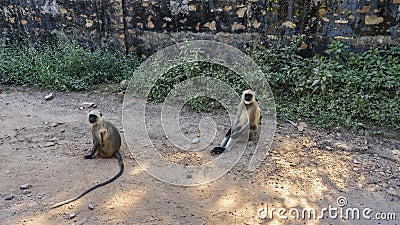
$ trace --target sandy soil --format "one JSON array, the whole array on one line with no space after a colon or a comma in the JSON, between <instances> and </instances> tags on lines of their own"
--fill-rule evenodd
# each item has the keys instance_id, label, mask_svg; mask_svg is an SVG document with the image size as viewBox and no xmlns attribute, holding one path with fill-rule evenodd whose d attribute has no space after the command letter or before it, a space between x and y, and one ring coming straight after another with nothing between
<instances>
[{"instance_id":1,"label":"sandy soil","mask_svg":"<svg viewBox=\"0 0 400 225\"><path fill-rule=\"evenodd\" d=\"M55 209L49 209L52 204L71 197L96 183L103 181L117 173L118 169L116 158L105 159L97 157L91 160L84 159L91 146L90 127L86 120L87 109L78 109L82 102L93 101L108 119L123 131L121 119L122 98L102 88L92 92L55 92L56 97L48 102L43 99L51 91L41 91L31 87L10 87L0 86L0 224L400 224L400 141L383 137L366 137L338 129L326 132L309 125L302 133L286 122L278 120L277 130L272 147L263 163L255 171L247 172L245 162L251 156L247 153L234 168L218 180L201 186L188 187L176 186L157 180L140 168L131 155L128 146L124 143L121 150L126 166L125 174L110 184L93 191L77 201ZM209 160L208 150L191 154L175 151L161 132L152 133L155 145L166 158L177 163L199 163ZM196 127L196 117L203 115L186 111L182 116L192 122L181 124L189 135ZM291 218L297 210L301 213L305 208L314 208L318 218L297 219ZM346 209L360 209L360 219L342 218ZM337 208L338 218L325 212L323 218L319 218L324 208ZM226 115L208 114L223 125L227 120ZM340 208L336 200L340 197L345 197L348 204ZM362 216L363 209L371 209L370 220ZM157 113L159 105L152 105L148 114ZM396 216L391 220L377 220L377 215L385 217ZM279 218L278 207L288 211L280 214L289 218ZM226 126L219 126L218 135L222 134ZM26 190L21 190L25 184L29 184Z\"/></svg>"}]
</instances>

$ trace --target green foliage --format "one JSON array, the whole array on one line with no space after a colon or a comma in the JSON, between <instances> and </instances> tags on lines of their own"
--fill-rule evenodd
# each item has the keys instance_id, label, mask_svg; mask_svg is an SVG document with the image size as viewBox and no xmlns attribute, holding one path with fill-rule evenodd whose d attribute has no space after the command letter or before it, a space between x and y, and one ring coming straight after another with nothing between
<instances>
[{"instance_id":1,"label":"green foliage","mask_svg":"<svg viewBox=\"0 0 400 225\"><path fill-rule=\"evenodd\" d=\"M239 95L244 90L248 88L243 79L238 74L221 65L200 61L193 62L188 62L177 66L170 69L157 80L149 95L148 100L155 102L164 102L164 100L173 88L176 85L191 78L205 76L214 78L226 83L235 90ZM195 110L203 112L212 109L222 108L221 104L210 98L201 96L196 96L195 93L188 93L191 91L185 91L186 95L188 95L190 100L186 103Z\"/></svg>"},{"instance_id":2,"label":"green foliage","mask_svg":"<svg viewBox=\"0 0 400 225\"><path fill-rule=\"evenodd\" d=\"M221 104L215 100L204 96L198 96L200 97L191 98L187 104L193 109L198 112L210 112L213 110L217 109L221 109L223 108Z\"/></svg>"},{"instance_id":3,"label":"green foliage","mask_svg":"<svg viewBox=\"0 0 400 225\"><path fill-rule=\"evenodd\" d=\"M278 111L292 118L306 118L329 129L334 126L344 126L348 128L359 129L369 133L373 127L384 126L400 129L400 46L394 46L381 49L373 49L360 53L354 53L347 50L345 45L339 41L335 41L328 48L329 56L316 56L310 59L302 59L296 56L292 48L270 48L269 50L253 51L252 55L267 76L274 94Z\"/></svg>"},{"instance_id":4,"label":"green foliage","mask_svg":"<svg viewBox=\"0 0 400 225\"><path fill-rule=\"evenodd\" d=\"M41 87L62 90L88 90L96 84L105 83L117 82L130 77L133 71L139 63L133 54L126 57L121 57L114 53L96 49L92 51L79 45L74 41L68 41L55 44L42 44L38 46L31 44L16 44L9 46L2 43L2 47L0 50L0 84L23 84L36 85Z\"/></svg>"},{"instance_id":5,"label":"green foliage","mask_svg":"<svg viewBox=\"0 0 400 225\"><path fill-rule=\"evenodd\" d=\"M295 38L289 46L270 46L264 50L249 49L248 53L255 60L266 75L275 97L277 111L292 119L303 118L327 128L338 126L344 126L348 128L358 129L366 133L379 133L379 131L371 131L374 127L387 126L400 130L400 46L394 46L377 49L373 49L360 53L354 53L348 50L345 45L339 41L333 42L328 48L328 56L317 55L309 59L303 59L295 53L302 38ZM120 82L131 77L139 62L134 55L123 56L110 52L97 49L91 51L79 45L74 40L55 44L44 44L37 46L23 44L7 45L0 41L0 84L27 84L61 90L87 90L95 84ZM241 78L234 72L218 64L203 62L190 62L172 68L162 75L153 88L149 96L149 101L162 102L175 85L194 77L205 76L216 78L228 84L239 93L244 89L248 88ZM188 103L194 110L201 111L221 107L221 105L212 99L188 94L192 98Z\"/></svg>"}]
</instances>

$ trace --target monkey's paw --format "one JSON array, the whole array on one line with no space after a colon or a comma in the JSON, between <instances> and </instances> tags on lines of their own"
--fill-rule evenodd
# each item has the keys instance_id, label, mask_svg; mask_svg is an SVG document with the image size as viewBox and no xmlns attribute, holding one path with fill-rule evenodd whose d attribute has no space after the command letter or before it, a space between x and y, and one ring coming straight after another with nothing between
<instances>
[{"instance_id":1,"label":"monkey's paw","mask_svg":"<svg viewBox=\"0 0 400 225\"><path fill-rule=\"evenodd\" d=\"M85 155L84 158L87 159L92 159L92 156L90 155Z\"/></svg>"},{"instance_id":2,"label":"monkey's paw","mask_svg":"<svg viewBox=\"0 0 400 225\"><path fill-rule=\"evenodd\" d=\"M212 154L220 154L224 152L225 150L225 148L223 147L217 146L219 147L216 147L209 152Z\"/></svg>"}]
</instances>

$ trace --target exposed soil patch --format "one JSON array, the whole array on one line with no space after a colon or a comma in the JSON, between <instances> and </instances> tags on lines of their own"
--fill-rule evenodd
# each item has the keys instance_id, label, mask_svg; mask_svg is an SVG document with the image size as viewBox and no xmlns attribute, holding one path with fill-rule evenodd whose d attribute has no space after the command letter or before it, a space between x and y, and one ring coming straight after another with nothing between
<instances>
[{"instance_id":1,"label":"exposed soil patch","mask_svg":"<svg viewBox=\"0 0 400 225\"><path fill-rule=\"evenodd\" d=\"M55 98L47 101L43 98L50 93L29 87L10 87L0 86L0 218L1 224L228 224L375 224L400 224L400 140L378 137L367 137L337 130L326 132L310 126L301 132L286 122L279 120L274 142L265 160L254 172L246 171L246 163L251 155L245 153L240 162L222 178L202 186L188 187L175 186L155 179L140 168L131 155L127 145L123 144L121 150L126 166L125 173L115 181L90 193L77 201L55 209L49 209L52 204L71 197L96 183L103 181L117 173L118 165L116 158L106 159L97 157L87 161L83 157L91 147L90 127L86 120L87 109L79 109L82 102L94 102L107 118L123 132L121 117L122 97L113 94L103 88L92 92L55 92ZM295 209L314 208L319 216L322 209L331 206L339 208L337 200L342 195L349 202L343 209L350 207L370 208L372 219L379 213L395 213L396 220L378 220L355 219L329 218L327 212L323 219L279 219L277 212L270 218L260 219L258 214L275 208ZM209 162L215 157L209 154L209 148L194 152L178 150L168 140L162 130L154 129L150 134L153 143L165 158L179 164L198 165ZM197 114L184 109L180 119L181 126L187 136L195 143L199 137L198 124L201 116L212 117L218 125L217 136L211 145L216 145L227 128L227 116L220 113ZM148 115L156 117L161 105L150 105ZM259 211L267 205L269 210ZM254 143L250 143L249 148L254 147Z\"/></svg>"}]
</instances>

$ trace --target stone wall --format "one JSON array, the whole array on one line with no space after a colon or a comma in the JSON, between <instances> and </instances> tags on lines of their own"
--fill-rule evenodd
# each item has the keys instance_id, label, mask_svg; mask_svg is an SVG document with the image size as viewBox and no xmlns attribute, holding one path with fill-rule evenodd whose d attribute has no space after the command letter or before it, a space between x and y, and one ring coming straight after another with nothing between
<instances>
[{"instance_id":1,"label":"stone wall","mask_svg":"<svg viewBox=\"0 0 400 225\"><path fill-rule=\"evenodd\" d=\"M2 0L0 4L0 36L9 39L21 39L35 42L42 39L49 40L56 40L64 38L73 38L84 44L100 46L107 49L117 49L127 51L134 51L146 55L153 53L158 48L188 39L209 39L221 41L236 45L262 39L269 39L272 35L278 37L303 34L312 39L319 39L328 40L334 37L350 37L358 43L369 42L366 44L393 43L398 42L400 37L400 0L263 0L226 0L222 1L212 0L176 0L172 1L162 0Z\"/></svg>"}]
</instances>

